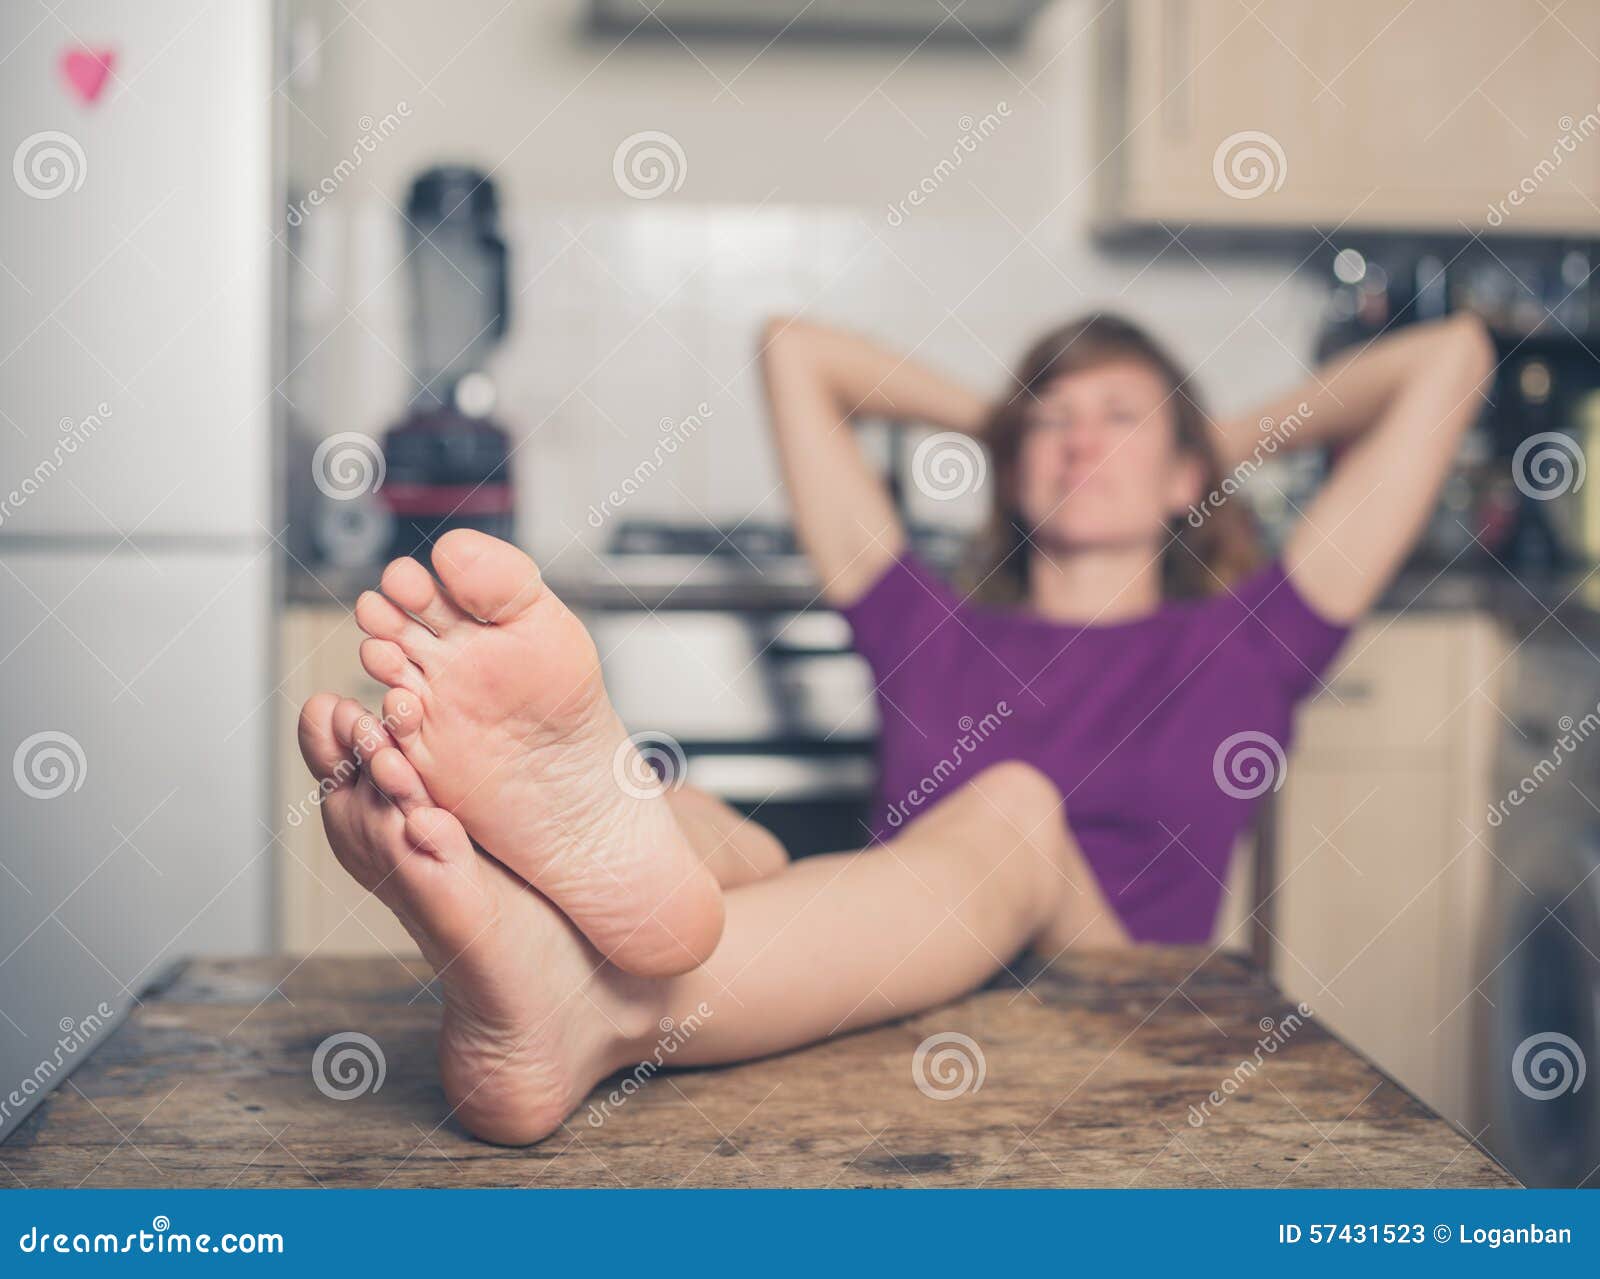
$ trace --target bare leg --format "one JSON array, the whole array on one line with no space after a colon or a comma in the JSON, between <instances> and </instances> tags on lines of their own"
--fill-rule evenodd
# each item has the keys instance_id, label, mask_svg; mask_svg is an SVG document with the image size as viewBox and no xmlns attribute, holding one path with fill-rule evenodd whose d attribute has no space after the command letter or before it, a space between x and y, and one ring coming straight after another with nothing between
<instances>
[{"instance_id":1,"label":"bare leg","mask_svg":"<svg viewBox=\"0 0 1600 1279\"><path fill-rule=\"evenodd\" d=\"M713 796L692 786L686 786L668 793L666 800L687 841L724 890L765 879L782 871L788 864L788 855L780 842L766 829Z\"/></svg>"},{"instance_id":2,"label":"bare leg","mask_svg":"<svg viewBox=\"0 0 1600 1279\"><path fill-rule=\"evenodd\" d=\"M654 1054L663 1016L697 1029L673 1056L681 1064L725 1062L786 1049L946 1001L981 983L1052 926L1070 889L1059 868L1071 845L1053 787L1033 769L1011 763L991 768L888 844L858 853L815 858L728 893L728 928L707 965L668 980L631 976L610 965L544 897L473 849L453 816L434 807L423 783L373 717L328 695L318 695L302 714L302 745L314 772L333 787L321 806L331 842L346 867L397 911L441 976L446 1008L440 1044L441 1075L454 1115L480 1137L510 1145L537 1141L561 1125L597 1081ZM1020 834L997 837L996 808L1011 815Z\"/></svg>"}]
</instances>

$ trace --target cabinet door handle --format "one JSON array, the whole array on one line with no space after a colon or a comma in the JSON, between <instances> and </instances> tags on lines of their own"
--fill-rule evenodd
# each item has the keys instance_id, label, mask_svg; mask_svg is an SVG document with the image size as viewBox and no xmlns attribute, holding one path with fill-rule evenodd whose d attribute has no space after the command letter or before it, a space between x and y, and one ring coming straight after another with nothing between
<instances>
[{"instance_id":1,"label":"cabinet door handle","mask_svg":"<svg viewBox=\"0 0 1600 1279\"><path fill-rule=\"evenodd\" d=\"M1374 694L1374 686L1371 681L1360 679L1344 679L1330 682L1324 693L1318 700L1332 701L1338 704L1362 704L1372 701Z\"/></svg>"}]
</instances>

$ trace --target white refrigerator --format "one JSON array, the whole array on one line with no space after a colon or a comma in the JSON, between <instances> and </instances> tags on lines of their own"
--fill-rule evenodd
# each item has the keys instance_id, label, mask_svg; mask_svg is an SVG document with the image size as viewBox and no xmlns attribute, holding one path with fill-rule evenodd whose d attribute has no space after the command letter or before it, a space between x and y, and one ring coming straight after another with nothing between
<instances>
[{"instance_id":1,"label":"white refrigerator","mask_svg":"<svg viewBox=\"0 0 1600 1279\"><path fill-rule=\"evenodd\" d=\"M256 953L269 946L274 823L268 813L270 734L275 708L270 631L274 576L274 308L283 216L274 217L275 7L267 0L196 4L181 0L15 0L0 6L0 128L8 169L0 173L0 768L0 1094L0 1137L13 1130L177 958L194 953Z\"/></svg>"}]
</instances>

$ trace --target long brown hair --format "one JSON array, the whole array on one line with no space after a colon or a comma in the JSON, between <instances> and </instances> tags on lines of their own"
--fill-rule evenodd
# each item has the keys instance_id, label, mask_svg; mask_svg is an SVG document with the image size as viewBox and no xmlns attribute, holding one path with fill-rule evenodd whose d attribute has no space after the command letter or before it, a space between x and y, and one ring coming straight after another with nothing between
<instances>
[{"instance_id":1,"label":"long brown hair","mask_svg":"<svg viewBox=\"0 0 1600 1279\"><path fill-rule=\"evenodd\" d=\"M1212 424L1187 374L1158 342L1133 322L1105 313L1092 313L1048 332L1029 349L1015 371L1012 391L993 407L982 437L991 450L995 471L995 506L968 585L981 601L1019 604L1028 600L1030 531L1020 506L1020 448L1029 426L1028 410L1050 382L1066 375L1113 363L1134 362L1153 369L1168 385L1178 448L1200 462L1204 494L1221 492L1223 469L1212 440ZM1163 596L1172 599L1204 597L1236 583L1260 562L1259 544L1251 515L1241 503L1230 499L1210 506L1197 521L1177 516L1168 526L1175 540L1165 550L1162 566Z\"/></svg>"}]
</instances>

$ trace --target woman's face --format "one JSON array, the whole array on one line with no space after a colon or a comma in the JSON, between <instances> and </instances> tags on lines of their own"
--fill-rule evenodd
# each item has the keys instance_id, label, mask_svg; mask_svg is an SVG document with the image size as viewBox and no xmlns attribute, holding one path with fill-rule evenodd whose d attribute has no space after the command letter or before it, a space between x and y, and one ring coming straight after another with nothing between
<instances>
[{"instance_id":1,"label":"woman's face","mask_svg":"<svg viewBox=\"0 0 1600 1279\"><path fill-rule=\"evenodd\" d=\"M1019 456L1018 503L1029 529L1044 549L1062 551L1152 545L1162 540L1168 521L1199 500L1203 476L1198 459L1178 449L1171 389L1160 373L1146 364L1129 360L1065 374L1047 385L1039 400L1031 405Z\"/></svg>"}]
</instances>

